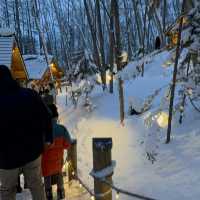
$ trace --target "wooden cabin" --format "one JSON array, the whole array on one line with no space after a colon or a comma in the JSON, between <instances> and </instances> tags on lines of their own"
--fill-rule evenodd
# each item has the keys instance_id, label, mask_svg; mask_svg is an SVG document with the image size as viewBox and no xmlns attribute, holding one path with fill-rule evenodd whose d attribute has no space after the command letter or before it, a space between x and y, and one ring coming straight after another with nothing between
<instances>
[{"instance_id":1,"label":"wooden cabin","mask_svg":"<svg viewBox=\"0 0 200 200\"><path fill-rule=\"evenodd\" d=\"M165 33L166 37L167 35L168 41L168 48L173 48L177 45L178 39L178 33L180 21L180 16L173 24L169 26ZM186 30L189 26L189 21L186 15L183 18L183 24L182 33L183 35L185 30L186 32Z\"/></svg>"},{"instance_id":2,"label":"wooden cabin","mask_svg":"<svg viewBox=\"0 0 200 200\"><path fill-rule=\"evenodd\" d=\"M20 82L27 82L29 78L28 75L26 67L21 53L19 47L17 40L14 34L12 33L10 34L6 33L8 34L2 33L0 30L0 65L4 65L8 67L11 71L12 74L14 78Z\"/></svg>"},{"instance_id":3,"label":"wooden cabin","mask_svg":"<svg viewBox=\"0 0 200 200\"><path fill-rule=\"evenodd\" d=\"M44 55L24 55L23 57L26 65L30 80L34 81L43 82L48 82L52 79L51 78L50 68L54 79L56 80L61 79L64 74L63 72L58 65L58 63L54 60L53 56L49 55L48 58L50 61L50 67L49 67L47 63Z\"/></svg>"}]
</instances>

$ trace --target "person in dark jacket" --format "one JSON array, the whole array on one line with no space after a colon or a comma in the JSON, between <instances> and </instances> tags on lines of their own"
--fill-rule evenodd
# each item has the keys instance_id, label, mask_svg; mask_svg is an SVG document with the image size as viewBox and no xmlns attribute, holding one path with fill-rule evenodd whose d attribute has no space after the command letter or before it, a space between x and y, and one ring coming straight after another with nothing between
<instances>
[{"instance_id":1,"label":"person in dark jacket","mask_svg":"<svg viewBox=\"0 0 200 200\"><path fill-rule=\"evenodd\" d=\"M155 50L159 50L161 47L161 40L159 36L157 36L155 42Z\"/></svg>"},{"instance_id":2,"label":"person in dark jacket","mask_svg":"<svg viewBox=\"0 0 200 200\"><path fill-rule=\"evenodd\" d=\"M41 155L46 145L48 145L53 141L52 130L52 116L40 97L36 92L30 89L21 88L13 78L8 68L5 66L0 65L0 138L0 199L5 200L14 200L16 195L16 189L18 174L22 171L24 175L27 186L31 192L33 200L46 200L45 193L41 177Z\"/></svg>"}]
</instances>

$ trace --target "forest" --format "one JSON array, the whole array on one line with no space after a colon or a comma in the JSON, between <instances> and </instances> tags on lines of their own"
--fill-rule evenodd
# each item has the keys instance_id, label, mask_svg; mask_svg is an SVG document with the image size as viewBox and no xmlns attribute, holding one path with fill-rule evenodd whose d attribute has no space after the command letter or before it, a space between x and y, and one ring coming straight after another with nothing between
<instances>
[{"instance_id":1,"label":"forest","mask_svg":"<svg viewBox=\"0 0 200 200\"><path fill-rule=\"evenodd\" d=\"M199 199L199 184L200 176L198 172L200 161L200 131L199 124L200 102L200 0L0 0L0 66L8 59L3 56L12 54L11 60L17 59L7 67L12 70L21 58L21 64L30 68L27 72L30 80L26 80L28 76L18 82L37 91L40 95L44 95L45 87L49 84L48 89L55 89L54 105L58 106L59 121L68 128L70 133L78 142L74 144L73 150L69 150L70 159L65 162L64 169L71 181L75 179L76 183L69 187L65 185L65 191L72 200L82 200L91 199L110 200L114 198L119 200L119 195L125 200L129 200L134 198L150 200L154 198L168 200L194 200ZM108 176L103 176L95 177L95 164L103 160L97 158L98 147L104 149L101 145L95 148L95 142L100 138L105 143L105 147L109 149L105 155L105 164L109 159L110 165L101 168L112 171ZM14 47L5 49L5 44L9 41L9 37L14 37ZM35 78L30 75L37 68L43 75ZM103 194L107 192L107 198L98 195L98 189ZM113 149L113 157L116 163L111 160L111 149ZM50 71L45 75L47 67ZM46 67L42 73L42 66ZM109 137L108 142L103 140ZM93 141L93 145L91 149L91 141Z\"/></svg>"}]
</instances>

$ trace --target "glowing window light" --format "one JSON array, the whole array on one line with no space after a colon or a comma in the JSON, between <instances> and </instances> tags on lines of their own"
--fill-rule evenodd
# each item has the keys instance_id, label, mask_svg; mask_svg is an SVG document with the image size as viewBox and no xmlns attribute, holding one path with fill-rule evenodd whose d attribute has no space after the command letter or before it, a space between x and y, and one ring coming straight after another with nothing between
<instances>
[{"instance_id":1,"label":"glowing window light","mask_svg":"<svg viewBox=\"0 0 200 200\"><path fill-rule=\"evenodd\" d=\"M164 63L163 64L162 66L164 67L168 67L173 64L173 61L172 60L168 60Z\"/></svg>"},{"instance_id":2,"label":"glowing window light","mask_svg":"<svg viewBox=\"0 0 200 200\"><path fill-rule=\"evenodd\" d=\"M185 15L185 17L183 17L183 25L187 25L188 23L188 19Z\"/></svg>"},{"instance_id":3,"label":"glowing window light","mask_svg":"<svg viewBox=\"0 0 200 200\"><path fill-rule=\"evenodd\" d=\"M172 37L172 43L175 45L177 45L178 41L178 33L174 33Z\"/></svg>"},{"instance_id":4,"label":"glowing window light","mask_svg":"<svg viewBox=\"0 0 200 200\"><path fill-rule=\"evenodd\" d=\"M161 111L157 117L157 121L158 125L162 128L164 128L168 126L168 118L169 118L168 114L162 111L162 113Z\"/></svg>"},{"instance_id":5,"label":"glowing window light","mask_svg":"<svg viewBox=\"0 0 200 200\"><path fill-rule=\"evenodd\" d=\"M106 83L109 83L110 82L112 78L109 72L106 72ZM99 73L97 76L97 81L98 83L102 83L101 77ZM114 81L114 77L113 75L113 79Z\"/></svg>"},{"instance_id":6,"label":"glowing window light","mask_svg":"<svg viewBox=\"0 0 200 200\"><path fill-rule=\"evenodd\" d=\"M94 196L90 196L92 197L89 199L94 200L95 200L95 197Z\"/></svg>"},{"instance_id":7,"label":"glowing window light","mask_svg":"<svg viewBox=\"0 0 200 200\"><path fill-rule=\"evenodd\" d=\"M124 51L121 53L120 59L121 57L121 62L124 63L128 61L128 53Z\"/></svg>"},{"instance_id":8,"label":"glowing window light","mask_svg":"<svg viewBox=\"0 0 200 200\"><path fill-rule=\"evenodd\" d=\"M116 197L116 199L119 199L119 192L117 192Z\"/></svg>"},{"instance_id":9,"label":"glowing window light","mask_svg":"<svg viewBox=\"0 0 200 200\"><path fill-rule=\"evenodd\" d=\"M50 67L53 73L56 73L57 71L56 67L54 63L52 63L51 62Z\"/></svg>"}]
</instances>

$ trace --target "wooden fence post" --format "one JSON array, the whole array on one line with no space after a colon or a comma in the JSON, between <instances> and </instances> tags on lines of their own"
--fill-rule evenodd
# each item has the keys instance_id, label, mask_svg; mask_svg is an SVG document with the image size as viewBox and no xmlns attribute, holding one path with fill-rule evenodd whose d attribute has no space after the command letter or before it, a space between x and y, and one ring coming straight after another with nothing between
<instances>
[{"instance_id":1,"label":"wooden fence post","mask_svg":"<svg viewBox=\"0 0 200 200\"><path fill-rule=\"evenodd\" d=\"M95 174L103 170L104 169L112 166L111 150L112 148L112 138L93 138L93 169L92 174L94 178L94 187L95 199L98 200L112 200L112 188L107 184L106 184L98 179L95 178ZM112 183L112 178L113 172L112 172L106 176L105 179L107 181L110 183Z\"/></svg>"},{"instance_id":2,"label":"wooden fence post","mask_svg":"<svg viewBox=\"0 0 200 200\"><path fill-rule=\"evenodd\" d=\"M68 180L69 182L73 180L74 179L76 179L77 173L77 140L75 140L75 141L68 150L68 160L67 158L68 162Z\"/></svg>"}]
</instances>

